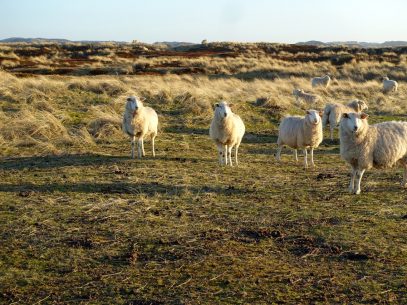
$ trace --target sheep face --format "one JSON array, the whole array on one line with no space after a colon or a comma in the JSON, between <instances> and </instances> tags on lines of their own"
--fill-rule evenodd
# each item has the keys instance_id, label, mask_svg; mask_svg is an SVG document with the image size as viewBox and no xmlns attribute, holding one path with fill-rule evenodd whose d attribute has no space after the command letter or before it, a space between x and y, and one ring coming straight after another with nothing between
<instances>
[{"instance_id":1,"label":"sheep face","mask_svg":"<svg viewBox=\"0 0 407 305\"><path fill-rule=\"evenodd\" d=\"M382 78L383 82L385 80L389 80L389 77L385 76L383 77Z\"/></svg>"},{"instance_id":2,"label":"sheep face","mask_svg":"<svg viewBox=\"0 0 407 305\"><path fill-rule=\"evenodd\" d=\"M320 112L319 112L315 110L307 110L305 118L307 122L308 122L312 125L318 125L321 121L321 116Z\"/></svg>"},{"instance_id":3,"label":"sheep face","mask_svg":"<svg viewBox=\"0 0 407 305\"><path fill-rule=\"evenodd\" d=\"M300 93L304 93L302 89L294 89L293 91L293 95L296 96L300 94Z\"/></svg>"},{"instance_id":4,"label":"sheep face","mask_svg":"<svg viewBox=\"0 0 407 305\"><path fill-rule=\"evenodd\" d=\"M129 111L135 116L138 112L143 106L143 105L139 98L138 98L134 96L131 96L127 98L126 109Z\"/></svg>"},{"instance_id":5,"label":"sheep face","mask_svg":"<svg viewBox=\"0 0 407 305\"><path fill-rule=\"evenodd\" d=\"M358 108L359 112L361 112L365 110L368 110L368 106L367 105L364 101L358 100Z\"/></svg>"},{"instance_id":6,"label":"sheep face","mask_svg":"<svg viewBox=\"0 0 407 305\"><path fill-rule=\"evenodd\" d=\"M365 128L367 125L367 121L368 115L364 113L344 113L342 117L341 123L341 127L346 131L349 133L352 133L356 135L360 134Z\"/></svg>"},{"instance_id":7,"label":"sheep face","mask_svg":"<svg viewBox=\"0 0 407 305\"><path fill-rule=\"evenodd\" d=\"M223 119L231 115L232 113L230 106L232 106L232 104L228 104L227 102L222 102L215 104L215 116L218 118Z\"/></svg>"}]
</instances>

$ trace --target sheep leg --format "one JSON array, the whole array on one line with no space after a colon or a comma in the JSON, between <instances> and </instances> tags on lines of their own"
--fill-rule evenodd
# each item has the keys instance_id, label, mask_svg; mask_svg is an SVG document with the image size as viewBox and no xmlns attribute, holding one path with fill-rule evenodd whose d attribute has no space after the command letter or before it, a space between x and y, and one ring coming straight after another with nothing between
<instances>
[{"instance_id":1,"label":"sheep leg","mask_svg":"<svg viewBox=\"0 0 407 305\"><path fill-rule=\"evenodd\" d=\"M406 163L404 164L403 165L404 169L403 176L402 187L407 188L407 163Z\"/></svg>"},{"instance_id":2,"label":"sheep leg","mask_svg":"<svg viewBox=\"0 0 407 305\"><path fill-rule=\"evenodd\" d=\"M235 161L237 167L238 165L238 151L239 145L236 145L235 150Z\"/></svg>"},{"instance_id":3,"label":"sheep leg","mask_svg":"<svg viewBox=\"0 0 407 305\"><path fill-rule=\"evenodd\" d=\"M142 147L141 149L142 145L142 139L139 138L138 141L138 158L141 159L142 157Z\"/></svg>"},{"instance_id":4,"label":"sheep leg","mask_svg":"<svg viewBox=\"0 0 407 305\"><path fill-rule=\"evenodd\" d=\"M308 168L308 163L307 159L308 155L307 153L307 149L304 149L304 167L307 168Z\"/></svg>"},{"instance_id":5,"label":"sheep leg","mask_svg":"<svg viewBox=\"0 0 407 305\"><path fill-rule=\"evenodd\" d=\"M156 135L155 135L151 138L152 144L152 152L154 158L155 156L155 139Z\"/></svg>"},{"instance_id":6,"label":"sheep leg","mask_svg":"<svg viewBox=\"0 0 407 305\"><path fill-rule=\"evenodd\" d=\"M228 152L229 162L230 166L233 166L232 159L232 146L230 146L232 145L228 146Z\"/></svg>"},{"instance_id":7,"label":"sheep leg","mask_svg":"<svg viewBox=\"0 0 407 305\"><path fill-rule=\"evenodd\" d=\"M224 153L224 160L225 160L224 164L227 165L228 165L228 146L226 145L224 145L224 151L223 149Z\"/></svg>"},{"instance_id":8,"label":"sheep leg","mask_svg":"<svg viewBox=\"0 0 407 305\"><path fill-rule=\"evenodd\" d=\"M276 157L277 161L280 162L281 160L281 153L282 147L283 146L279 145L277 150Z\"/></svg>"},{"instance_id":9,"label":"sheep leg","mask_svg":"<svg viewBox=\"0 0 407 305\"><path fill-rule=\"evenodd\" d=\"M362 170L357 170L356 173L356 180L357 178L356 184L356 188L354 192L354 194L360 194L361 192L360 186L362 177L365 171L364 169Z\"/></svg>"},{"instance_id":10,"label":"sheep leg","mask_svg":"<svg viewBox=\"0 0 407 305\"><path fill-rule=\"evenodd\" d=\"M334 139L333 135L334 133L334 126L330 126L330 137L332 142Z\"/></svg>"},{"instance_id":11,"label":"sheep leg","mask_svg":"<svg viewBox=\"0 0 407 305\"><path fill-rule=\"evenodd\" d=\"M311 166L314 167L315 167L313 154L314 148L312 148L310 149L311 161Z\"/></svg>"},{"instance_id":12,"label":"sheep leg","mask_svg":"<svg viewBox=\"0 0 407 305\"><path fill-rule=\"evenodd\" d=\"M219 164L222 165L223 165L223 145L219 143L217 143L218 152L219 156Z\"/></svg>"},{"instance_id":13,"label":"sheep leg","mask_svg":"<svg viewBox=\"0 0 407 305\"><path fill-rule=\"evenodd\" d=\"M293 151L294 157L296 162L298 162L298 160L297 149L294 149Z\"/></svg>"},{"instance_id":14,"label":"sheep leg","mask_svg":"<svg viewBox=\"0 0 407 305\"><path fill-rule=\"evenodd\" d=\"M134 159L135 157L135 137L132 137L131 144L131 158Z\"/></svg>"},{"instance_id":15,"label":"sheep leg","mask_svg":"<svg viewBox=\"0 0 407 305\"><path fill-rule=\"evenodd\" d=\"M355 180L356 173L356 169L352 167L351 174L351 176L349 188L349 192L352 193L354 192Z\"/></svg>"},{"instance_id":16,"label":"sheep leg","mask_svg":"<svg viewBox=\"0 0 407 305\"><path fill-rule=\"evenodd\" d=\"M144 140L145 139L141 138L141 147L142 155L144 158L145 155L144 144Z\"/></svg>"}]
</instances>

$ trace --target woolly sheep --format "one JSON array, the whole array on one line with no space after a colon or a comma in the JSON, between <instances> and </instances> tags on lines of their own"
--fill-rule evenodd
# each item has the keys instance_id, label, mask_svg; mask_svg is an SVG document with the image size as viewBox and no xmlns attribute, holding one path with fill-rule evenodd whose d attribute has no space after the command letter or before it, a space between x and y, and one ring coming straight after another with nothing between
<instances>
[{"instance_id":1,"label":"woolly sheep","mask_svg":"<svg viewBox=\"0 0 407 305\"><path fill-rule=\"evenodd\" d=\"M313 87L322 86L326 88L329 86L331 79L329 75L324 75L326 76L319 77L315 77L311 79L312 88Z\"/></svg>"},{"instance_id":2,"label":"woolly sheep","mask_svg":"<svg viewBox=\"0 0 407 305\"><path fill-rule=\"evenodd\" d=\"M302 100L309 104L315 104L320 98L319 96L304 92L304 90L302 89L294 89L293 91L293 95L295 96L297 104L300 100Z\"/></svg>"},{"instance_id":3,"label":"woolly sheep","mask_svg":"<svg viewBox=\"0 0 407 305\"><path fill-rule=\"evenodd\" d=\"M228 165L233 166L231 155L232 155L232 148L235 147L235 161L238 166L238 149L245 132L245 126L241 118L237 114L233 113L230 107L233 105L223 101L222 102L215 104L215 111L213 119L211 123L209 132L211 139L213 139L217 146L219 155L219 161L220 165Z\"/></svg>"},{"instance_id":4,"label":"woolly sheep","mask_svg":"<svg viewBox=\"0 0 407 305\"><path fill-rule=\"evenodd\" d=\"M157 136L158 124L158 118L157 114L153 108L144 106L140 99L134 96L131 96L127 98L122 127L123 131L131 137L131 157L135 159L135 142L137 137L138 151L138 157L140 160L142 156L145 156L144 145L144 137L150 137L152 142L152 153L155 158L155 137Z\"/></svg>"},{"instance_id":5,"label":"woolly sheep","mask_svg":"<svg viewBox=\"0 0 407 305\"><path fill-rule=\"evenodd\" d=\"M323 137L321 118L319 112L315 110L307 110L305 117L295 116L289 116L284 118L280 124L279 128L278 141L277 139L278 148L276 157L279 162L281 159L281 151L284 144L294 149L294 154L296 161L298 161L297 152L298 148L304 148L304 165L306 169L308 167L307 156L307 148L310 148L311 160L311 165L315 167L313 156L313 150L319 146L322 141Z\"/></svg>"},{"instance_id":6,"label":"woolly sheep","mask_svg":"<svg viewBox=\"0 0 407 305\"><path fill-rule=\"evenodd\" d=\"M343 113L350 112L361 112L367 110L368 108L367 104L363 101L359 100L355 100L346 105L336 103L328 104L325 107L322 120L323 128L325 128L328 124L330 127L330 137L333 141L333 135L334 129L339 123Z\"/></svg>"},{"instance_id":7,"label":"woolly sheep","mask_svg":"<svg viewBox=\"0 0 407 305\"><path fill-rule=\"evenodd\" d=\"M391 91L392 91L396 92L398 88L398 84L397 82L393 80L388 80L390 79L386 76L387 77L383 77L383 92L387 93Z\"/></svg>"},{"instance_id":8,"label":"woolly sheep","mask_svg":"<svg viewBox=\"0 0 407 305\"><path fill-rule=\"evenodd\" d=\"M366 169L375 168L387 168L399 163L403 166L404 172L402 186L407 187L407 122L396 122L394 121L381 123L369 126L367 119L368 115L364 113L344 113L340 123L340 153L342 158L351 165L352 170L349 191L355 194L360 194L361 191L360 186L362 177Z\"/></svg>"}]
</instances>

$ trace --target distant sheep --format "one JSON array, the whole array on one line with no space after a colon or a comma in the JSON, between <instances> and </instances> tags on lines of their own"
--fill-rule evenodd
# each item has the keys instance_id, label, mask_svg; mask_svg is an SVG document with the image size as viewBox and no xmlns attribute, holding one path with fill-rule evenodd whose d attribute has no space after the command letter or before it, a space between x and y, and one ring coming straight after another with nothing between
<instances>
[{"instance_id":1,"label":"distant sheep","mask_svg":"<svg viewBox=\"0 0 407 305\"><path fill-rule=\"evenodd\" d=\"M404 170L402 186L407 187L407 122L386 122L369 126L367 119L368 115L364 113L344 113L340 123L340 153L342 158L351 165L352 170L349 191L355 194L360 194L361 191L360 186L362 177L366 169L375 168L387 168L399 163L403 166Z\"/></svg>"},{"instance_id":2,"label":"distant sheep","mask_svg":"<svg viewBox=\"0 0 407 305\"><path fill-rule=\"evenodd\" d=\"M393 80L388 80L390 79L386 76L387 77L383 77L383 92L387 93L390 92L396 92L398 88L398 84L397 82Z\"/></svg>"},{"instance_id":3,"label":"distant sheep","mask_svg":"<svg viewBox=\"0 0 407 305\"><path fill-rule=\"evenodd\" d=\"M297 104L300 100L306 101L305 102L310 105L317 103L320 99L320 97L316 95L304 92L304 90L300 89L294 89L293 91L293 95L295 96Z\"/></svg>"},{"instance_id":4,"label":"distant sheep","mask_svg":"<svg viewBox=\"0 0 407 305\"><path fill-rule=\"evenodd\" d=\"M215 105L215 110L214 117L211 123L209 133L211 138L216 144L218 149L220 165L228 165L233 166L231 155L232 153L232 148L235 147L235 161L238 166L238 149L239 147L245 132L245 126L241 118L237 114L233 113L230 107L233 105L223 101Z\"/></svg>"},{"instance_id":5,"label":"distant sheep","mask_svg":"<svg viewBox=\"0 0 407 305\"><path fill-rule=\"evenodd\" d=\"M335 103L329 104L325 106L323 117L322 119L323 127L324 129L328 124L330 127L330 137L332 141L333 139L334 129L339 123L343 113L350 112L361 112L367 110L368 108L367 104L363 101L359 100L355 100L346 105Z\"/></svg>"},{"instance_id":6,"label":"distant sheep","mask_svg":"<svg viewBox=\"0 0 407 305\"><path fill-rule=\"evenodd\" d=\"M319 112L315 110L307 110L305 117L295 116L288 116L283 119L279 127L278 141L277 139L278 148L276 157L279 162L281 159L281 151L284 144L294 149L294 154L296 161L298 161L297 152L298 148L304 148L304 165L306 169L308 167L307 154L307 149L310 148L311 158L311 165L314 167L313 150L319 146L322 141L323 137L321 118Z\"/></svg>"},{"instance_id":7,"label":"distant sheep","mask_svg":"<svg viewBox=\"0 0 407 305\"><path fill-rule=\"evenodd\" d=\"M144 106L140 99L134 96L131 96L127 98L122 127L123 131L131 137L131 157L135 159L135 142L137 137L138 149L138 157L140 160L142 156L145 156L144 145L144 137L150 137L152 142L152 153L155 158L155 137L157 136L158 124L158 118L157 114L153 108Z\"/></svg>"},{"instance_id":8,"label":"distant sheep","mask_svg":"<svg viewBox=\"0 0 407 305\"><path fill-rule=\"evenodd\" d=\"M326 88L330 85L331 79L329 75L324 75L326 76L319 77L315 77L311 79L312 88L313 87L322 86Z\"/></svg>"}]
</instances>

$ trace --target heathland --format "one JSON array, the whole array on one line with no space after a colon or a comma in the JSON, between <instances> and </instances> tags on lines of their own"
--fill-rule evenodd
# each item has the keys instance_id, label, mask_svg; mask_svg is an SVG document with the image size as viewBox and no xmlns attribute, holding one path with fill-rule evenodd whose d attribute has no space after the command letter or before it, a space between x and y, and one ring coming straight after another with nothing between
<instances>
[{"instance_id":1,"label":"heathland","mask_svg":"<svg viewBox=\"0 0 407 305\"><path fill-rule=\"evenodd\" d=\"M339 157L339 140L325 140L315 154L316 169L303 170L302 161L297 164L289 150L284 150L283 162L278 164L274 157L279 120L286 114L303 114L308 105L296 102L291 92L298 87L321 96L321 102L313 108L322 109L326 103L363 99L369 106L370 123L407 119L407 48L366 49L343 47L321 47L269 44L212 43L174 48L160 45L99 43L95 44L0 44L0 302L20 304L34 303L213 304L321 303L384 304L403 304L407 302L407 192L399 186L402 174L401 169L369 170L363 180L361 196L348 195L349 168ZM247 132L241 146L239 167L225 168L218 167L216 149L207 134L215 103L221 100L234 102L234 111L243 117ZM130 141L120 130L126 95L142 96L145 104L155 108L160 120L156 158L152 158L149 142L145 144L147 159L130 160ZM313 89L309 79L329 73L334 78L330 87ZM386 94L381 91L381 78L386 75L399 82L399 91Z\"/></svg>"}]
</instances>

